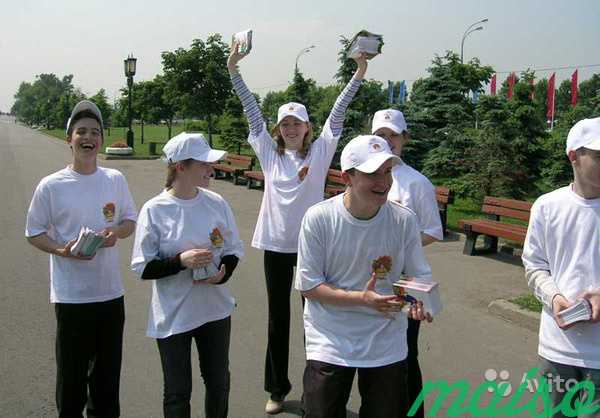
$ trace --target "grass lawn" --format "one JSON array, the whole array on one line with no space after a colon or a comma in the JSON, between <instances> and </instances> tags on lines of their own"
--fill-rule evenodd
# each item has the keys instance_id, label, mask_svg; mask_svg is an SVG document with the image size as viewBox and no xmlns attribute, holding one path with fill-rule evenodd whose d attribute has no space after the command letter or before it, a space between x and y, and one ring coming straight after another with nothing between
<instances>
[{"instance_id":1,"label":"grass lawn","mask_svg":"<svg viewBox=\"0 0 600 418\"><path fill-rule=\"evenodd\" d=\"M524 309L535 312L541 312L543 307L542 303L538 300L532 295L527 294L508 301L515 304Z\"/></svg>"}]
</instances>

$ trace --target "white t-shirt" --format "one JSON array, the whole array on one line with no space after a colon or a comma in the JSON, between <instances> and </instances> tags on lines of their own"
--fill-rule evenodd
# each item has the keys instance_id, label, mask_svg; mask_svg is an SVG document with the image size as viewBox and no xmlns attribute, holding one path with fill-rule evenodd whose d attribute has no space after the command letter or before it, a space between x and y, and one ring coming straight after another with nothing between
<instances>
[{"instance_id":1,"label":"white t-shirt","mask_svg":"<svg viewBox=\"0 0 600 418\"><path fill-rule=\"evenodd\" d=\"M139 214L131 264L132 270L141 275L150 260L169 258L189 249L200 248L212 249L213 255L213 262L217 268L222 257L228 255L243 256L243 247L231 209L225 200L219 195L206 189L199 188L199 192L195 198L187 200L177 198L165 190L144 204ZM148 321L147 336L155 338L162 338L192 330L206 323L226 318L231 315L235 305L235 301L230 292L227 284L218 285L208 284L192 284L192 269L185 269L174 275L152 281L152 295Z\"/></svg>"},{"instance_id":2,"label":"white t-shirt","mask_svg":"<svg viewBox=\"0 0 600 418\"><path fill-rule=\"evenodd\" d=\"M310 208L303 219L299 240L298 262L295 285L296 290L306 291L325 283L344 290L363 290L374 270L382 275L376 286L376 292L383 294L393 294L392 283L401 277L402 273L422 281L431 281L431 271L423 253L416 218L413 212L394 202L388 202L382 206L375 217L369 220L359 220L352 216L343 205L343 193ZM392 320L371 308L359 306L339 306L320 302L313 299L307 299L304 311L304 321L307 359L352 367L379 367L406 359L407 352L406 334L407 316L399 312Z\"/></svg>"},{"instance_id":3,"label":"white t-shirt","mask_svg":"<svg viewBox=\"0 0 600 418\"><path fill-rule=\"evenodd\" d=\"M312 143L308 155L304 159L298 156L296 151L286 150L282 156L277 153L277 146L265 127L259 136L250 135L248 140L255 152L261 164L265 179L264 193L252 242L253 247L260 249L286 253L296 253L298 246L298 235L302 218L309 207L323 200L325 182L330 164L336 149L339 137L334 137L327 120L320 137ZM302 167L308 167L308 173L301 182L298 173Z\"/></svg>"},{"instance_id":4,"label":"white t-shirt","mask_svg":"<svg viewBox=\"0 0 600 418\"><path fill-rule=\"evenodd\" d=\"M422 174L407 164L403 162L394 166L392 171L393 183L388 195L388 199L399 202L412 210L416 213L418 219L421 232L433 237L439 240L443 240L443 230L436 198L435 186Z\"/></svg>"},{"instance_id":5,"label":"white t-shirt","mask_svg":"<svg viewBox=\"0 0 600 418\"><path fill-rule=\"evenodd\" d=\"M82 175L68 167L42 179L35 191L28 211L25 235L31 237L45 233L61 246L78 237L81 227L86 226L98 232L108 227L115 227L125 220L136 220L137 213L124 176L117 170L100 167L91 175ZM86 303L106 301L122 296L124 292L120 273L118 248L114 246L109 248L100 248L92 260L86 261L50 254L50 302L55 303Z\"/></svg>"},{"instance_id":6,"label":"white t-shirt","mask_svg":"<svg viewBox=\"0 0 600 418\"><path fill-rule=\"evenodd\" d=\"M559 290L568 299L574 302L583 291L600 288L600 199L587 200L572 191L571 185L541 196L533 205L522 257L526 270L541 269L549 271ZM558 327L550 310L544 306L541 316L538 354L552 362L590 368L600 369L600 324L582 323L564 331Z\"/></svg>"}]
</instances>

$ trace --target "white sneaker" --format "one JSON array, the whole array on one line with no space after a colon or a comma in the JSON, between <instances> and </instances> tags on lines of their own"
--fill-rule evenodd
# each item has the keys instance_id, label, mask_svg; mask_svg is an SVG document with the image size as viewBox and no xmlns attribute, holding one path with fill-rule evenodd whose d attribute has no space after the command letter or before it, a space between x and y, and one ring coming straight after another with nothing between
<instances>
[{"instance_id":1,"label":"white sneaker","mask_svg":"<svg viewBox=\"0 0 600 418\"><path fill-rule=\"evenodd\" d=\"M270 397L267 402L265 407L265 411L267 414L274 415L279 413L283 411L283 400L274 400Z\"/></svg>"}]
</instances>

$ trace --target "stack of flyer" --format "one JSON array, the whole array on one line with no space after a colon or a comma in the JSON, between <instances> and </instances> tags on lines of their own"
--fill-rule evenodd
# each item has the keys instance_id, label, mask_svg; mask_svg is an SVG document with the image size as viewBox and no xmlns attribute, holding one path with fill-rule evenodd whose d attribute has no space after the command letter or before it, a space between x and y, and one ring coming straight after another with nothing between
<instances>
[{"instance_id":1,"label":"stack of flyer","mask_svg":"<svg viewBox=\"0 0 600 418\"><path fill-rule=\"evenodd\" d=\"M71 253L80 256L90 257L94 255L98 248L102 246L106 240L105 236L98 233L87 227L82 227L79 234L78 238L76 242L71 249Z\"/></svg>"},{"instance_id":2,"label":"stack of flyer","mask_svg":"<svg viewBox=\"0 0 600 418\"><path fill-rule=\"evenodd\" d=\"M193 280L203 280L207 279L216 275L219 271L213 262L204 267L201 267L197 269L193 269L193 273L192 276Z\"/></svg>"},{"instance_id":3,"label":"stack of flyer","mask_svg":"<svg viewBox=\"0 0 600 418\"><path fill-rule=\"evenodd\" d=\"M251 29L236 33L232 37L232 43L238 43L239 46L237 51L241 54L246 55L251 51L252 47L252 31Z\"/></svg>"},{"instance_id":4,"label":"stack of flyer","mask_svg":"<svg viewBox=\"0 0 600 418\"><path fill-rule=\"evenodd\" d=\"M407 294L419 301L423 302L424 310L434 316L441 312L442 306L439 291L439 285L435 282L421 282L409 280L399 280L393 283L394 289L394 293L397 295L403 295Z\"/></svg>"},{"instance_id":5,"label":"stack of flyer","mask_svg":"<svg viewBox=\"0 0 600 418\"><path fill-rule=\"evenodd\" d=\"M368 60L381 53L382 47L384 43L382 35L377 35L364 30L362 30L352 38L346 52L348 58L358 58L361 53L365 53Z\"/></svg>"},{"instance_id":6,"label":"stack of flyer","mask_svg":"<svg viewBox=\"0 0 600 418\"><path fill-rule=\"evenodd\" d=\"M568 308L558 313L558 316L561 318L565 325L569 325L581 321L587 321L591 320L592 312L592 308L590 302L586 299L579 299L577 302Z\"/></svg>"}]
</instances>

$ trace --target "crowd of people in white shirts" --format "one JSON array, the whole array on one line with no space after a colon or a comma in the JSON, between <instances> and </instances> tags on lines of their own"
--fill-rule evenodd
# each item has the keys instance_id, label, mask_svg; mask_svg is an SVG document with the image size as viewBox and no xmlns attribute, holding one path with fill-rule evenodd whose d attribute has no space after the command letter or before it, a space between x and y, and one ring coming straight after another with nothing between
<instances>
[{"instance_id":1,"label":"crowd of people in white shirts","mask_svg":"<svg viewBox=\"0 0 600 418\"><path fill-rule=\"evenodd\" d=\"M356 58L357 71L337 99L318 137L313 139L312 125L304 104L288 102L279 108L276 126L269 133L259 107L240 75L238 64L243 57L235 42L227 64L233 86L248 118L250 130L248 141L262 166L266 184L251 246L264 251L264 269L268 307L268 340L265 357L266 414L281 413L292 386L288 378L291 287L303 295L306 363L303 380L303 407L306 418L343 418L356 373L361 397L360 417L403 417L423 388L418 358L419 324L433 319L419 301L405 305L392 291L392 282L402 277L427 282L433 277L422 247L444 239L432 182L401 160L403 147L409 139L408 126L401 111L385 109L373 114L371 134L355 137L343 149L340 161L346 192L323 201L326 176L342 132L345 111L359 88L368 66L365 55ZM230 382L229 357L231 317L236 304L227 284L245 252L230 205L218 194L209 189L213 163L223 158L226 152L212 149L201 134L182 133L169 140L163 150L167 168L166 187L136 211L126 180L119 171L97 166L97 155L103 143L103 119L94 103L84 100L74 107L65 132L73 155L71 165L42 179L35 190L27 217L26 236L31 244L50 255L50 299L56 310L56 400L59 417L80 417L85 408L89 416L114 417L120 416L119 391L124 319L124 295L116 242L136 232L130 268L153 287L146 334L157 342L164 378L163 408L165 417L191 417L191 346L195 341L206 391L204 406L206 418L227 417ZM591 382L600 390L600 118L578 121L567 137L567 155L575 171L573 184L538 198L534 205L523 255L528 283L543 304L539 353L545 372ZM91 257L71 252L82 226L104 234L105 244ZM562 325L557 314L581 298L590 301L592 320L570 327ZM425 416L422 405L414 416Z\"/></svg>"}]
</instances>

